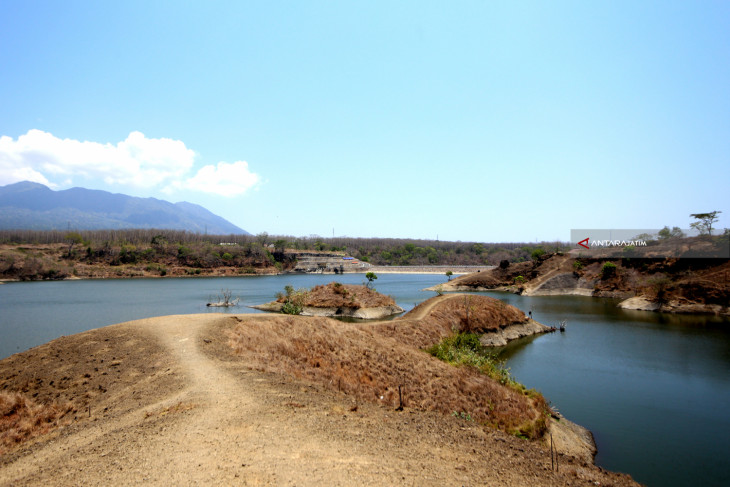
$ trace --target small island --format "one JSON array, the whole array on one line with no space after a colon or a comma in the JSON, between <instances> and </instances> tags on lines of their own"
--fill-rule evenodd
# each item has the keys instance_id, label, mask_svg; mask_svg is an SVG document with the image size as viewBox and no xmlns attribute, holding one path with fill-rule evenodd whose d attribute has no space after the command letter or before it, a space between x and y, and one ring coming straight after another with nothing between
<instances>
[{"instance_id":1,"label":"small island","mask_svg":"<svg viewBox=\"0 0 730 487\"><path fill-rule=\"evenodd\" d=\"M319 285L309 289L300 289L296 290L291 286L285 286L285 292L277 294L276 300L265 304L251 306L252 308L266 311L297 315L312 316L346 317L364 319L379 319L404 312L402 308L397 305L392 297L381 294L367 286L342 284L338 282L332 282L326 285Z\"/></svg>"}]
</instances>

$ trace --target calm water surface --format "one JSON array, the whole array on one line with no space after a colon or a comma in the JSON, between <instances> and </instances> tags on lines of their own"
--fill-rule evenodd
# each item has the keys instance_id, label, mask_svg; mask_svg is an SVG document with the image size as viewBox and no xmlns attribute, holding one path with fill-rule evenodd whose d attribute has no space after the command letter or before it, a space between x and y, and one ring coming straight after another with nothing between
<instances>
[{"instance_id":1,"label":"calm water surface","mask_svg":"<svg viewBox=\"0 0 730 487\"><path fill-rule=\"evenodd\" d=\"M554 326L563 319L567 320L566 332L545 335L511 343L502 353L515 377L522 383L538 389L569 419L588 428L594 433L598 447L597 464L609 469L630 473L636 480L651 486L730 486L730 454L725 450L730 432L730 322L703 316L682 316L618 309L616 301L574 296L525 297L502 293L489 293L527 311L532 307L534 319Z\"/></svg>"},{"instance_id":2,"label":"calm water surface","mask_svg":"<svg viewBox=\"0 0 730 487\"><path fill-rule=\"evenodd\" d=\"M341 276L323 275L251 276L247 277L85 280L30 282L13 282L0 285L0 358L47 342L62 335L68 335L107 325L155 316L214 312L243 313L259 313L248 306L272 301L276 293L283 290L287 283L297 288L337 281L348 284L361 284L366 281L362 274L346 274ZM380 293L393 296L401 307L408 310L435 294L420 290L446 280L439 275L381 274L373 284ZM234 295L241 298L239 306L227 309L206 307L206 303L215 299L222 289L230 289Z\"/></svg>"},{"instance_id":3,"label":"calm water surface","mask_svg":"<svg viewBox=\"0 0 730 487\"><path fill-rule=\"evenodd\" d=\"M595 462L608 469L630 473L635 479L650 486L730 486L730 455L724 451L730 431L730 323L709 317L679 316L620 310L614 301L580 297L525 297L502 293L485 293L504 300L526 311L532 309L534 319L553 326L565 318L568 324L567 333L555 333L513 342L501 351L516 379L530 387L538 388L566 417L592 430L600 450ZM15 283L0 285L0 358L62 336L115 323L159 315L214 312L249 313L258 312L245 306L269 301L287 284L303 288L335 280L332 275L294 275L286 276L219 278L112 280ZM434 294L420 289L445 281L441 275L382 275L374 283L380 292L392 295L406 311ZM224 288L241 297L241 306L227 310L206 308L205 304ZM342 283L362 284L364 276L351 274L336 277Z\"/></svg>"}]
</instances>

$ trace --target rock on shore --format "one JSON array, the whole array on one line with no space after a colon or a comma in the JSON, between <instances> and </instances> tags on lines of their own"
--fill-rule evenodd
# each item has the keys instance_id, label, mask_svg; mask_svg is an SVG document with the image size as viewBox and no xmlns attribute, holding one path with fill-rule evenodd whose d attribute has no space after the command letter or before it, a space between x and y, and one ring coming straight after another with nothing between
<instances>
[{"instance_id":1,"label":"rock on shore","mask_svg":"<svg viewBox=\"0 0 730 487\"><path fill-rule=\"evenodd\" d=\"M524 323L513 324L506 327L485 333L480 338L480 342L485 346L494 346L492 347L505 346L510 341L529 336L548 332L552 330L551 328L531 319Z\"/></svg>"}]
</instances>

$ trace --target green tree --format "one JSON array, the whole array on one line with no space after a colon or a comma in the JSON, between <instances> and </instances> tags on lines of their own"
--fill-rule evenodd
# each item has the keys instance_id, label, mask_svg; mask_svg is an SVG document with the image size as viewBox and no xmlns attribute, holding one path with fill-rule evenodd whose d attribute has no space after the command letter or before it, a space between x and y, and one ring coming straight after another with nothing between
<instances>
[{"instance_id":1,"label":"green tree","mask_svg":"<svg viewBox=\"0 0 730 487\"><path fill-rule=\"evenodd\" d=\"M288 244L288 241L283 239L279 239L274 242L275 253L276 252L284 252L285 249Z\"/></svg>"},{"instance_id":2,"label":"green tree","mask_svg":"<svg viewBox=\"0 0 730 487\"><path fill-rule=\"evenodd\" d=\"M680 228L675 226L671 230L666 226L658 232L658 236L660 240L664 240L672 238L681 238L685 236L684 232Z\"/></svg>"},{"instance_id":3,"label":"green tree","mask_svg":"<svg viewBox=\"0 0 730 487\"><path fill-rule=\"evenodd\" d=\"M450 281L453 274L454 273L450 270L449 270L447 271L446 271L445 275L446 275L449 281Z\"/></svg>"},{"instance_id":4,"label":"green tree","mask_svg":"<svg viewBox=\"0 0 730 487\"><path fill-rule=\"evenodd\" d=\"M717 210L716 211L705 213L691 214L690 216L698 220L695 222L690 224L690 228L691 227L699 231L700 235L712 235L712 224L718 221L717 215L722 212Z\"/></svg>"},{"instance_id":5,"label":"green tree","mask_svg":"<svg viewBox=\"0 0 730 487\"><path fill-rule=\"evenodd\" d=\"M545 250L543 248L539 247L538 247L531 252L531 259L537 261L540 257L545 254Z\"/></svg>"},{"instance_id":6,"label":"green tree","mask_svg":"<svg viewBox=\"0 0 730 487\"><path fill-rule=\"evenodd\" d=\"M71 257L74 245L80 244L85 244L84 240L80 233L76 232L70 232L65 235L65 240L67 240L69 244L67 255Z\"/></svg>"},{"instance_id":7,"label":"green tree","mask_svg":"<svg viewBox=\"0 0 730 487\"><path fill-rule=\"evenodd\" d=\"M373 272L367 272L365 276L367 279L368 280L367 287L370 288L372 287L372 283L376 278L377 280L377 275Z\"/></svg>"}]
</instances>

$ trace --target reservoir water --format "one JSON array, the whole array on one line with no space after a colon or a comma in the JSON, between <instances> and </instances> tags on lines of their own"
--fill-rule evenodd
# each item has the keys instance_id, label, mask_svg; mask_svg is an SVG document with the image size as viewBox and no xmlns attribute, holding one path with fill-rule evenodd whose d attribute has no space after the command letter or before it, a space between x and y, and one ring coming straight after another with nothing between
<instances>
[{"instance_id":1,"label":"reservoir water","mask_svg":"<svg viewBox=\"0 0 730 487\"><path fill-rule=\"evenodd\" d=\"M730 428L730 321L704 316L681 316L616 309L616 301L573 296L526 297L503 293L483 293L502 299L526 312L532 308L534 318L550 326L567 319L567 332L544 335L514 342L500 351L517 380L542 392L563 415L593 431L598 445L597 464L607 469L629 473L637 480L650 486L730 486L730 455L724 450ZM332 275L289 275L279 276L215 278L108 280L8 283L0 286L0 359L59 337L115 323L153 316L211 312L256 313L245 306L269 301L287 285L307 287L336 280ZM420 289L445 281L443 275L381 274L374 285L380 292L391 295L407 310L435 294ZM205 304L226 288L241 298L241 306L227 310L206 308ZM363 275L348 274L335 277L341 283L362 284Z\"/></svg>"}]
</instances>

